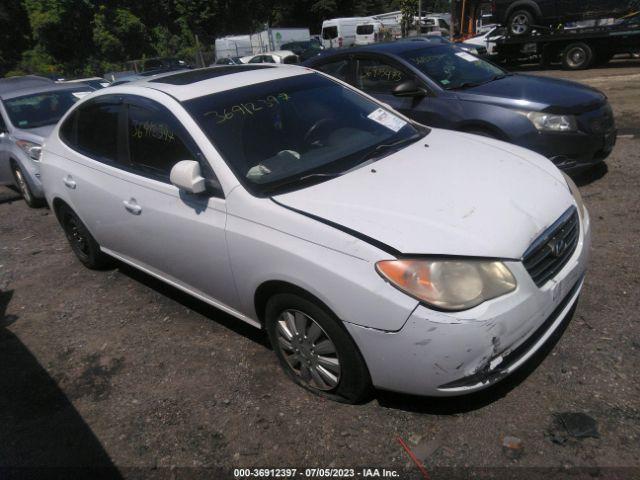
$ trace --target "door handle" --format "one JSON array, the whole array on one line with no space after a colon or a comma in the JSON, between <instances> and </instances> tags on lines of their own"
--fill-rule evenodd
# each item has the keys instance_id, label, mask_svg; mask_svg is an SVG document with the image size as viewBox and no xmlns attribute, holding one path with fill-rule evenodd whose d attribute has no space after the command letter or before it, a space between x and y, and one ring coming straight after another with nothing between
<instances>
[{"instance_id":1,"label":"door handle","mask_svg":"<svg viewBox=\"0 0 640 480\"><path fill-rule=\"evenodd\" d=\"M125 200L123 202L125 209L129 212L135 215L140 215L142 211L142 206L138 205L135 199L131 198L129 201Z\"/></svg>"},{"instance_id":2,"label":"door handle","mask_svg":"<svg viewBox=\"0 0 640 480\"><path fill-rule=\"evenodd\" d=\"M65 186L71 189L76 189L77 185L70 175L67 175L63 180Z\"/></svg>"}]
</instances>

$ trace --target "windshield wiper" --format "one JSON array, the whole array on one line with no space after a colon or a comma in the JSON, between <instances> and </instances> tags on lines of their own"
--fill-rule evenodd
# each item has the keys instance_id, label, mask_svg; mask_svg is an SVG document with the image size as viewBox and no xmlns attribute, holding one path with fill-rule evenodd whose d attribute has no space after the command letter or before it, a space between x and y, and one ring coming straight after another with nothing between
<instances>
[{"instance_id":1,"label":"windshield wiper","mask_svg":"<svg viewBox=\"0 0 640 480\"><path fill-rule=\"evenodd\" d=\"M415 134L410 137L393 142L388 144L384 144L378 145L372 149L367 152L353 168L344 173L351 171L361 167L369 161L379 159L379 151L386 151L407 143L414 141L422 137L423 136L419 133Z\"/></svg>"},{"instance_id":2,"label":"windshield wiper","mask_svg":"<svg viewBox=\"0 0 640 480\"><path fill-rule=\"evenodd\" d=\"M314 178L323 178L327 179L336 178L355 170L365 165L366 163L377 160L379 157L378 153L382 150L388 150L409 142L414 141L422 137L421 133L417 133L410 137L387 144L382 144L375 147L366 153L355 166L347 170L339 172L324 172L304 174L286 179L278 183L263 190L263 193L270 193L280 189L280 188Z\"/></svg>"},{"instance_id":3,"label":"windshield wiper","mask_svg":"<svg viewBox=\"0 0 640 480\"><path fill-rule=\"evenodd\" d=\"M461 90L471 88L490 83L494 81L502 79L513 74L502 73L504 74L498 74L484 81L478 82L465 82L461 84L454 87L451 87L447 90Z\"/></svg>"}]
</instances>

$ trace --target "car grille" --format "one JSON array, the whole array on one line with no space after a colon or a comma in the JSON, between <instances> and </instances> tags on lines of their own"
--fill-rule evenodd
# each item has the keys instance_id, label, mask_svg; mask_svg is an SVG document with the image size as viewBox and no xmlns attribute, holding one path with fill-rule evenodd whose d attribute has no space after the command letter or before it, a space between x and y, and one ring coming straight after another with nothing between
<instances>
[{"instance_id":1,"label":"car grille","mask_svg":"<svg viewBox=\"0 0 640 480\"><path fill-rule=\"evenodd\" d=\"M487 48L482 46L477 46L476 48L478 56L483 56L487 54Z\"/></svg>"},{"instance_id":2,"label":"car grille","mask_svg":"<svg viewBox=\"0 0 640 480\"><path fill-rule=\"evenodd\" d=\"M571 207L565 214L539 237L523 255L523 264L537 286L541 287L557 275L560 270L565 266L575 251L578 243L580 226L578 213L575 207Z\"/></svg>"}]
</instances>

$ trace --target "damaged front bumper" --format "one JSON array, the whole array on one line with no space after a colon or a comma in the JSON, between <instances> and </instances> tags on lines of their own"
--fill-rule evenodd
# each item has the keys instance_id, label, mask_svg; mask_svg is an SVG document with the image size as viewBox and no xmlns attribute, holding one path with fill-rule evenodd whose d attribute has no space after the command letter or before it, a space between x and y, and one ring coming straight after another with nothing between
<instances>
[{"instance_id":1,"label":"damaged front bumper","mask_svg":"<svg viewBox=\"0 0 640 480\"><path fill-rule=\"evenodd\" d=\"M349 324L345 325L357 343L368 366L374 386L382 389L411 394L431 396L452 396L475 392L494 384L520 368L559 333L571 318L583 285L590 248L590 220L586 211L581 223L580 241L572 257L556 277L541 288L536 286L521 262L513 261L505 262L519 282L517 289L510 294L486 303L466 312L454 313L437 312L422 306L416 308L400 331L391 333Z\"/></svg>"}]
</instances>

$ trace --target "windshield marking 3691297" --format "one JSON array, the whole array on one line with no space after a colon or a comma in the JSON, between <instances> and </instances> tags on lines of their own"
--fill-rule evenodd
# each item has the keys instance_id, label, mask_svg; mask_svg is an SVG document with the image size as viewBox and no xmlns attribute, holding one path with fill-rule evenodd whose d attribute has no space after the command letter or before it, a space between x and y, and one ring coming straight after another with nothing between
<instances>
[{"instance_id":1,"label":"windshield marking 3691297","mask_svg":"<svg viewBox=\"0 0 640 480\"><path fill-rule=\"evenodd\" d=\"M370 159L370 151L382 156L384 149L378 146L401 143L405 139L415 141L419 132L415 126L357 92L316 73L251 85L233 90L201 97L184 102L185 106L211 140L240 181L251 193L262 196L330 179Z\"/></svg>"}]
</instances>

